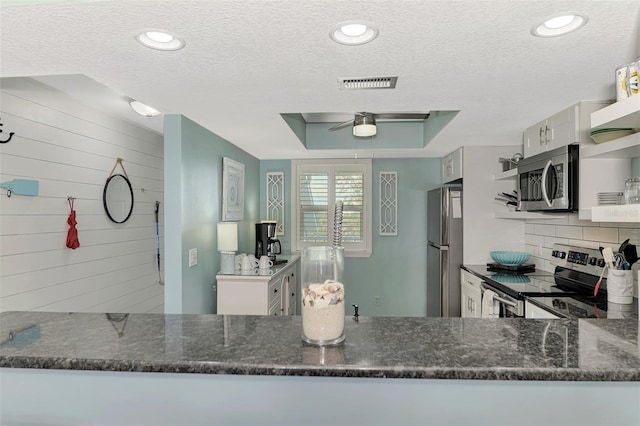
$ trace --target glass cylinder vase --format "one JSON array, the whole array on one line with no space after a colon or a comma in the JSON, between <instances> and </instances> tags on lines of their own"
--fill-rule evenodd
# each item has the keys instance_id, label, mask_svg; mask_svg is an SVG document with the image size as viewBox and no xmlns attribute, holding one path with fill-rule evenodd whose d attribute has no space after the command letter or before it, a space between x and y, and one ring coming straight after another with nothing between
<instances>
[{"instance_id":1,"label":"glass cylinder vase","mask_svg":"<svg viewBox=\"0 0 640 426\"><path fill-rule=\"evenodd\" d=\"M301 312L303 329L302 334L302 340L308 343L321 346L338 344L345 339L344 332L345 309L344 288L342 281L344 266L344 248L322 246L305 248L302 252L301 265L302 308Z\"/></svg>"}]
</instances>

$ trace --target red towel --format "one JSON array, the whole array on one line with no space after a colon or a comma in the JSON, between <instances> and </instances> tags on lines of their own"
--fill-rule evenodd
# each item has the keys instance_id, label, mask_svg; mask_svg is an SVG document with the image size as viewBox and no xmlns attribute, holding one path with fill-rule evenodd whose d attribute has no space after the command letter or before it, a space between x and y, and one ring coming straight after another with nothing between
<instances>
[{"instance_id":1,"label":"red towel","mask_svg":"<svg viewBox=\"0 0 640 426\"><path fill-rule=\"evenodd\" d=\"M80 244L78 238L78 232L76 228L77 221L76 220L76 212L73 208L73 200L69 200L70 209L71 211L67 221L70 227L68 231L66 242L66 247L73 249L79 248Z\"/></svg>"}]
</instances>

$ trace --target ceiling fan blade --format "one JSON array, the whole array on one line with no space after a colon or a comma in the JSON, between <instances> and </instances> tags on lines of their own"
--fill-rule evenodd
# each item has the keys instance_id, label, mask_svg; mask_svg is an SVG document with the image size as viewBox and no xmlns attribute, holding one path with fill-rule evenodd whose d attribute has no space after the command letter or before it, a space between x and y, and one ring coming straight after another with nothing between
<instances>
[{"instance_id":1,"label":"ceiling fan blade","mask_svg":"<svg viewBox=\"0 0 640 426\"><path fill-rule=\"evenodd\" d=\"M350 126L354 124L354 120L351 120L344 122L330 128L327 130L332 131L337 130L345 127Z\"/></svg>"},{"instance_id":2,"label":"ceiling fan blade","mask_svg":"<svg viewBox=\"0 0 640 426\"><path fill-rule=\"evenodd\" d=\"M374 115L376 119L385 120L385 119L412 120L423 120L429 117L429 113L376 113Z\"/></svg>"}]
</instances>

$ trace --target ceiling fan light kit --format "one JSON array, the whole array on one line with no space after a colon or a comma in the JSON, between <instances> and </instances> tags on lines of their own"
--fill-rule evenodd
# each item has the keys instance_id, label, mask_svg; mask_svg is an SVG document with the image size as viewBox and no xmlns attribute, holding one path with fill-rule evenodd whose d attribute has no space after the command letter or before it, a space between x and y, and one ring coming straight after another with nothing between
<instances>
[{"instance_id":1,"label":"ceiling fan light kit","mask_svg":"<svg viewBox=\"0 0 640 426\"><path fill-rule=\"evenodd\" d=\"M353 135L357 137L368 137L373 136L377 133L377 129L374 114L370 113L359 113L355 115L353 123Z\"/></svg>"},{"instance_id":2,"label":"ceiling fan light kit","mask_svg":"<svg viewBox=\"0 0 640 426\"><path fill-rule=\"evenodd\" d=\"M354 125L353 130L353 135L357 137L368 137L376 135L377 131L377 128L375 124L362 124L358 125Z\"/></svg>"},{"instance_id":3,"label":"ceiling fan light kit","mask_svg":"<svg viewBox=\"0 0 640 426\"><path fill-rule=\"evenodd\" d=\"M376 124L376 119L387 120L401 120L405 121L410 120L416 120L420 121L428 119L430 113L381 113L357 112L353 120L347 121L334 126L328 129L329 131L333 131L352 125L353 127L353 135L357 137L368 137L376 135L377 131Z\"/></svg>"}]
</instances>

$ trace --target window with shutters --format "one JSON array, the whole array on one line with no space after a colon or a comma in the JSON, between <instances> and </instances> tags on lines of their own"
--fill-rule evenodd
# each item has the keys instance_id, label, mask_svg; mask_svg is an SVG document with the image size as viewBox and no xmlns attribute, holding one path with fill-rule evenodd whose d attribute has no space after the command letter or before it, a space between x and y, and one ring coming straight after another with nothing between
<instances>
[{"instance_id":1,"label":"window with shutters","mask_svg":"<svg viewBox=\"0 0 640 426\"><path fill-rule=\"evenodd\" d=\"M292 199L294 204L292 214L292 226L293 230L292 251L300 251L303 247L314 246L332 245L337 236L334 221L336 203L341 200L343 207L341 240L347 256L369 256L371 252L371 160L300 160L293 160L292 165L292 175L294 179L292 186Z\"/></svg>"}]
</instances>

